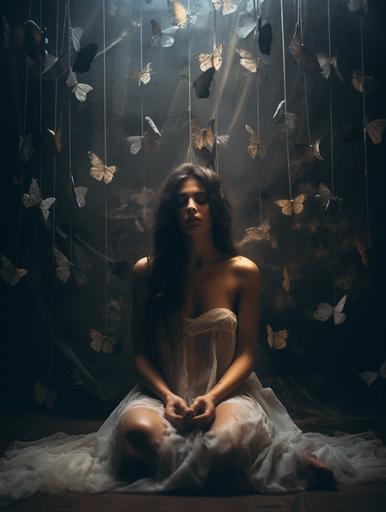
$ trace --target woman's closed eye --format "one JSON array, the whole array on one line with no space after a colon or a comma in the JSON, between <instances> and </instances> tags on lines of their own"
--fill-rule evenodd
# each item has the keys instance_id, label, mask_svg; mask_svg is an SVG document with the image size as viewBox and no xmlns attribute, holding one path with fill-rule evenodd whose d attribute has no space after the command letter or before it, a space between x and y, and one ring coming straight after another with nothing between
<instances>
[{"instance_id":1,"label":"woman's closed eye","mask_svg":"<svg viewBox=\"0 0 386 512\"><path fill-rule=\"evenodd\" d=\"M208 201L208 197L206 192L199 192L193 195L194 201L198 204L202 205L207 203ZM180 207L184 207L188 203L189 197L187 194L178 194L177 199L177 206Z\"/></svg>"}]
</instances>

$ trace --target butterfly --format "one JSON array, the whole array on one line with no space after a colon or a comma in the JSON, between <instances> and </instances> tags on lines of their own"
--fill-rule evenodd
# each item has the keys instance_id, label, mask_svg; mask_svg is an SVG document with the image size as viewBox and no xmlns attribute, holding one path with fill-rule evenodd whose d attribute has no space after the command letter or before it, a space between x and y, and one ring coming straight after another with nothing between
<instances>
[{"instance_id":1,"label":"butterfly","mask_svg":"<svg viewBox=\"0 0 386 512\"><path fill-rule=\"evenodd\" d=\"M204 72L213 67L216 71L220 69L222 64L222 54L224 43L219 43L214 50L214 51L208 54L206 53L199 53L196 57L200 65L200 69Z\"/></svg>"},{"instance_id":2,"label":"butterfly","mask_svg":"<svg viewBox=\"0 0 386 512\"><path fill-rule=\"evenodd\" d=\"M99 352L108 353L112 353L117 340L115 336L107 336L102 334L95 329L91 329L89 333L91 339L90 346L94 351Z\"/></svg>"},{"instance_id":3,"label":"butterfly","mask_svg":"<svg viewBox=\"0 0 386 512\"><path fill-rule=\"evenodd\" d=\"M367 386L370 386L373 382L379 378L381 378L386 379L386 361L384 361L380 368L376 371L364 371L357 374L358 377L365 382Z\"/></svg>"},{"instance_id":4,"label":"butterfly","mask_svg":"<svg viewBox=\"0 0 386 512\"><path fill-rule=\"evenodd\" d=\"M195 24L197 21L197 16L194 14L201 8L200 4L196 4L194 8L189 11L186 8L182 3L177 0L168 0L169 10L174 19L174 23L180 28L184 28L188 23Z\"/></svg>"},{"instance_id":5,"label":"butterfly","mask_svg":"<svg viewBox=\"0 0 386 512\"><path fill-rule=\"evenodd\" d=\"M111 166L106 166L100 158L92 151L88 151L89 158L91 164L90 173L92 177L99 181L103 181L107 184L111 182L114 176L117 171L117 167L113 165Z\"/></svg>"},{"instance_id":6,"label":"butterfly","mask_svg":"<svg viewBox=\"0 0 386 512\"><path fill-rule=\"evenodd\" d=\"M362 72L358 70L354 70L352 73L352 77L351 81L353 86L358 92L363 93L371 92L376 86L376 82L374 78L370 76L365 76Z\"/></svg>"},{"instance_id":7,"label":"butterfly","mask_svg":"<svg viewBox=\"0 0 386 512\"><path fill-rule=\"evenodd\" d=\"M86 203L85 197L88 191L88 187L80 186L76 187L75 184L73 177L71 173L71 184L75 199L78 206L80 208L84 207Z\"/></svg>"},{"instance_id":8,"label":"butterfly","mask_svg":"<svg viewBox=\"0 0 386 512\"><path fill-rule=\"evenodd\" d=\"M198 98L208 98L210 94L210 87L216 70L212 67L206 71L200 74L197 78L193 83L193 86L195 90L196 94Z\"/></svg>"},{"instance_id":9,"label":"butterfly","mask_svg":"<svg viewBox=\"0 0 386 512\"><path fill-rule=\"evenodd\" d=\"M238 21L237 36L243 39L247 38L256 28L256 18L252 13L248 12L240 13Z\"/></svg>"},{"instance_id":10,"label":"butterfly","mask_svg":"<svg viewBox=\"0 0 386 512\"><path fill-rule=\"evenodd\" d=\"M57 395L54 389L46 386L39 381L34 382L34 388L33 397L34 401L40 405L44 405L49 408L53 408L57 399Z\"/></svg>"},{"instance_id":11,"label":"butterfly","mask_svg":"<svg viewBox=\"0 0 386 512\"><path fill-rule=\"evenodd\" d=\"M56 200L54 197L49 197L45 199L42 199L41 192L38 185L36 179L32 178L28 193L24 193L22 200L25 207L28 208L35 206L39 206L42 212L44 220L47 220L49 216L49 209Z\"/></svg>"},{"instance_id":12,"label":"butterfly","mask_svg":"<svg viewBox=\"0 0 386 512\"><path fill-rule=\"evenodd\" d=\"M68 48L61 56L57 58L51 55L47 55L46 60L47 65L44 68L41 73L41 77L47 80L55 80L59 79L68 74L70 70L69 61L69 53Z\"/></svg>"},{"instance_id":13,"label":"butterfly","mask_svg":"<svg viewBox=\"0 0 386 512\"><path fill-rule=\"evenodd\" d=\"M258 68L261 61L254 53L248 50L244 49L236 48L235 51L239 54L240 58L240 65L252 73L256 73Z\"/></svg>"},{"instance_id":14,"label":"butterfly","mask_svg":"<svg viewBox=\"0 0 386 512\"><path fill-rule=\"evenodd\" d=\"M282 100L278 105L274 114L273 118L277 124L282 124L290 131L294 129L296 124L296 115L292 113L286 111L286 101Z\"/></svg>"},{"instance_id":15,"label":"butterfly","mask_svg":"<svg viewBox=\"0 0 386 512\"><path fill-rule=\"evenodd\" d=\"M367 15L368 11L368 4L367 0L348 0L347 5L349 11L352 12L356 12L365 15Z\"/></svg>"},{"instance_id":16,"label":"butterfly","mask_svg":"<svg viewBox=\"0 0 386 512\"><path fill-rule=\"evenodd\" d=\"M145 116L145 120L146 120L151 130L146 130L143 136L130 136L126 138L129 144L131 154L137 154L143 145L145 150L149 152L153 151L158 150L160 146L160 142L161 134L154 122L149 116Z\"/></svg>"},{"instance_id":17,"label":"butterfly","mask_svg":"<svg viewBox=\"0 0 386 512\"><path fill-rule=\"evenodd\" d=\"M281 283L281 285L285 292L288 294L290 293L290 275L286 266L284 266L283 269L283 279Z\"/></svg>"},{"instance_id":18,"label":"butterfly","mask_svg":"<svg viewBox=\"0 0 386 512\"><path fill-rule=\"evenodd\" d=\"M248 242L253 241L259 241L270 240L271 235L270 234L270 224L268 219L265 219L259 226L255 227L245 228L245 234L239 245L243 245Z\"/></svg>"},{"instance_id":19,"label":"butterfly","mask_svg":"<svg viewBox=\"0 0 386 512\"><path fill-rule=\"evenodd\" d=\"M318 303L317 308L313 314L313 316L316 320L323 321L323 322L327 320L333 315L334 324L337 325L343 323L346 317L345 313L343 311L346 301L348 295L344 295L335 306L331 306L330 304L326 303Z\"/></svg>"},{"instance_id":20,"label":"butterfly","mask_svg":"<svg viewBox=\"0 0 386 512\"><path fill-rule=\"evenodd\" d=\"M367 268L368 264L368 258L365 247L362 241L358 238L356 238L354 243L358 253L360 256L362 264Z\"/></svg>"},{"instance_id":21,"label":"butterfly","mask_svg":"<svg viewBox=\"0 0 386 512\"><path fill-rule=\"evenodd\" d=\"M297 215L301 213L304 208L303 204L306 198L306 194L301 194L294 198L289 200L285 199L276 200L274 203L277 206L281 208L281 213L284 215L289 216L293 214Z\"/></svg>"},{"instance_id":22,"label":"butterfly","mask_svg":"<svg viewBox=\"0 0 386 512\"><path fill-rule=\"evenodd\" d=\"M310 144L299 143L295 144L295 148L301 155L301 161L302 165L307 166L317 161L324 161L324 160L320 153L320 146L321 138L318 138L313 144L309 145Z\"/></svg>"},{"instance_id":23,"label":"butterfly","mask_svg":"<svg viewBox=\"0 0 386 512\"><path fill-rule=\"evenodd\" d=\"M77 80L76 74L72 71L70 71L70 73L66 81L66 85L69 87L73 87L72 91L77 99L81 102L85 101L88 93L93 90L93 87L87 84L83 83L79 83Z\"/></svg>"},{"instance_id":24,"label":"butterfly","mask_svg":"<svg viewBox=\"0 0 386 512\"><path fill-rule=\"evenodd\" d=\"M77 54L80 50L80 40L83 34L83 29L79 27L71 27L69 28L70 34L70 40L74 49Z\"/></svg>"},{"instance_id":25,"label":"butterfly","mask_svg":"<svg viewBox=\"0 0 386 512\"><path fill-rule=\"evenodd\" d=\"M241 0L212 0L212 5L215 10L219 12L223 15L228 15L233 13L236 11Z\"/></svg>"},{"instance_id":26,"label":"butterfly","mask_svg":"<svg viewBox=\"0 0 386 512\"><path fill-rule=\"evenodd\" d=\"M90 270L91 266L85 258L84 252L76 245L74 247L74 253L75 257L71 261L54 245L53 250L57 266L56 269L56 274L59 280L63 282L67 282L71 275L79 286L87 283L87 272Z\"/></svg>"},{"instance_id":27,"label":"butterfly","mask_svg":"<svg viewBox=\"0 0 386 512\"><path fill-rule=\"evenodd\" d=\"M330 76L332 68L333 69L338 79L343 82L344 78L338 68L337 61L337 55L333 56L330 58L326 55L322 53L318 53L316 56L318 62L321 69L321 75L327 80Z\"/></svg>"},{"instance_id":28,"label":"butterfly","mask_svg":"<svg viewBox=\"0 0 386 512\"><path fill-rule=\"evenodd\" d=\"M245 127L249 135L249 141L248 152L251 158L254 159L258 156L260 160L266 159L268 146L260 140L257 140L257 137L253 129L246 123Z\"/></svg>"},{"instance_id":29,"label":"butterfly","mask_svg":"<svg viewBox=\"0 0 386 512\"><path fill-rule=\"evenodd\" d=\"M192 141L194 147L200 150L205 147L210 151L212 150L215 143L214 124L214 120L212 117L208 122L204 128L201 128L197 120L195 119L192 120Z\"/></svg>"},{"instance_id":30,"label":"butterfly","mask_svg":"<svg viewBox=\"0 0 386 512\"><path fill-rule=\"evenodd\" d=\"M280 330L275 332L272 328L270 324L266 324L267 340L269 346L274 349L279 350L284 349L287 345L287 340L289 332L287 329Z\"/></svg>"},{"instance_id":31,"label":"butterfly","mask_svg":"<svg viewBox=\"0 0 386 512\"><path fill-rule=\"evenodd\" d=\"M320 183L318 190L319 193L314 196L317 201L319 201L322 206L326 211L330 205L331 201L341 201L343 200L339 197L334 195L333 196L330 190L324 183Z\"/></svg>"},{"instance_id":32,"label":"butterfly","mask_svg":"<svg viewBox=\"0 0 386 512\"><path fill-rule=\"evenodd\" d=\"M300 27L299 23L296 23L295 30L294 34L289 46L289 51L296 61L302 64L306 70L310 70L315 66L316 62L315 56L303 43L301 37L300 31Z\"/></svg>"},{"instance_id":33,"label":"butterfly","mask_svg":"<svg viewBox=\"0 0 386 512\"><path fill-rule=\"evenodd\" d=\"M149 83L151 79L151 73L152 71L151 62L148 62L141 71L137 72L135 74L138 79L138 86L142 85L141 84L141 83L145 85Z\"/></svg>"},{"instance_id":34,"label":"butterfly","mask_svg":"<svg viewBox=\"0 0 386 512\"><path fill-rule=\"evenodd\" d=\"M165 28L165 29L161 30L155 19L150 19L152 32L151 43L151 47L157 47L161 46L166 48L171 47L174 43L174 39L173 34L179 29L178 25Z\"/></svg>"},{"instance_id":35,"label":"butterfly","mask_svg":"<svg viewBox=\"0 0 386 512\"><path fill-rule=\"evenodd\" d=\"M28 274L28 270L23 268L19 268L15 267L7 257L1 254L0 255L0 276L5 282L11 286L13 286L17 284L21 278Z\"/></svg>"},{"instance_id":36,"label":"butterfly","mask_svg":"<svg viewBox=\"0 0 386 512\"><path fill-rule=\"evenodd\" d=\"M380 118L367 123L366 126L366 130L371 140L374 144L380 144L383 140L382 136L384 131L386 127L386 119Z\"/></svg>"},{"instance_id":37,"label":"butterfly","mask_svg":"<svg viewBox=\"0 0 386 512\"><path fill-rule=\"evenodd\" d=\"M72 68L74 72L83 73L88 72L95 57L97 53L98 47L97 43L90 43L79 50L73 64Z\"/></svg>"}]
</instances>

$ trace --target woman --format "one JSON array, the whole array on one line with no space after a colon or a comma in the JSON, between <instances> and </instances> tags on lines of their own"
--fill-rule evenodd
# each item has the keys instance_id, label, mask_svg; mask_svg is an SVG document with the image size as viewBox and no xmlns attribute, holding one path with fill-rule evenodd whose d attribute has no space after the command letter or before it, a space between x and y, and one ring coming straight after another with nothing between
<instances>
[{"instance_id":1,"label":"woman","mask_svg":"<svg viewBox=\"0 0 386 512\"><path fill-rule=\"evenodd\" d=\"M302 434L270 388L264 388L253 371L254 355L258 332L260 281L259 270L253 262L237 254L231 240L229 207L215 172L187 162L180 166L169 175L161 195L154 228L154 245L151 257L138 260L133 270L133 328L134 362L141 380L122 401L97 432L84 436L71 436L61 433L34 442L14 444L0 462L0 496L16 499L26 497L39 490L53 492L68 490L91 492L114 490L122 492L181 492L188 493L256 491L261 492L285 492L320 486L332 487L336 481L348 484L386 477L386 448L370 434L343 435L332 437L316 433Z\"/></svg>"}]
</instances>

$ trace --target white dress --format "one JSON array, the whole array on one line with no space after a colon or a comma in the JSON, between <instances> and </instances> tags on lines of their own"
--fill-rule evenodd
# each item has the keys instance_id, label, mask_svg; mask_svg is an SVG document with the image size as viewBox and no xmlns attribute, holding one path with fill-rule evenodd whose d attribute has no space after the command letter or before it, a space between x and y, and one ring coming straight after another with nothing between
<instances>
[{"instance_id":1,"label":"white dress","mask_svg":"<svg viewBox=\"0 0 386 512\"><path fill-rule=\"evenodd\" d=\"M350 484L382 479L386 481L386 448L372 433L326 435L318 433L304 433L294 424L283 405L270 388L264 388L253 371L245 383L223 401L236 407L235 421L220 434L199 430L181 434L163 417L165 406L138 383L121 402L97 432L88 435L70 436L61 432L37 441L14 443L0 461L0 494L2 501L25 498L38 491L57 493L65 490L87 492L111 491L141 493L174 492L197 494L206 492L209 482L228 492L242 491L276 493L301 490L313 483L313 477L307 463L307 454L311 452L331 466L339 484ZM227 308L214 308L194 319L185 319L178 339L171 343L165 336L157 336L156 349L159 365L172 391L190 403L196 396L207 393L222 376L234 359L236 344L237 316ZM132 480L119 478L117 468L134 466L134 462L126 457L119 423L125 412L139 406L156 410L165 421L166 431L160 450L155 476ZM229 449L232 463L216 465L216 459Z\"/></svg>"}]
</instances>

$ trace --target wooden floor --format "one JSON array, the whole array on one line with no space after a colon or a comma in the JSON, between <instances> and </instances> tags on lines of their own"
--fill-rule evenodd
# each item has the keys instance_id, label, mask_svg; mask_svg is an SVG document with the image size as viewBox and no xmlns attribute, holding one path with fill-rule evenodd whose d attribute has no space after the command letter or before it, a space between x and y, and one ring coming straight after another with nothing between
<instances>
[{"instance_id":1,"label":"wooden floor","mask_svg":"<svg viewBox=\"0 0 386 512\"><path fill-rule=\"evenodd\" d=\"M110 493L104 493L95 495L74 493L66 493L62 495L52 495L38 494L26 500L1 508L2 511L19 512L154 512L277 512L386 512L386 482L380 482L360 486L340 488L336 491L307 491L284 495L260 495L254 494L239 496L199 496L195 497L164 495L141 495ZM60 430L70 434L88 433L94 431L100 426L101 422L55 416L44 414L17 414L13 413L0 416L0 447L1 453L14 440L30 440L49 435ZM386 436L386 422L373 420L369 426L368 418L351 423L350 428L345 428L341 425L335 425L334 428L353 432L367 429L371 426L384 441ZM306 430L310 430L309 425L299 425Z\"/></svg>"}]
</instances>

